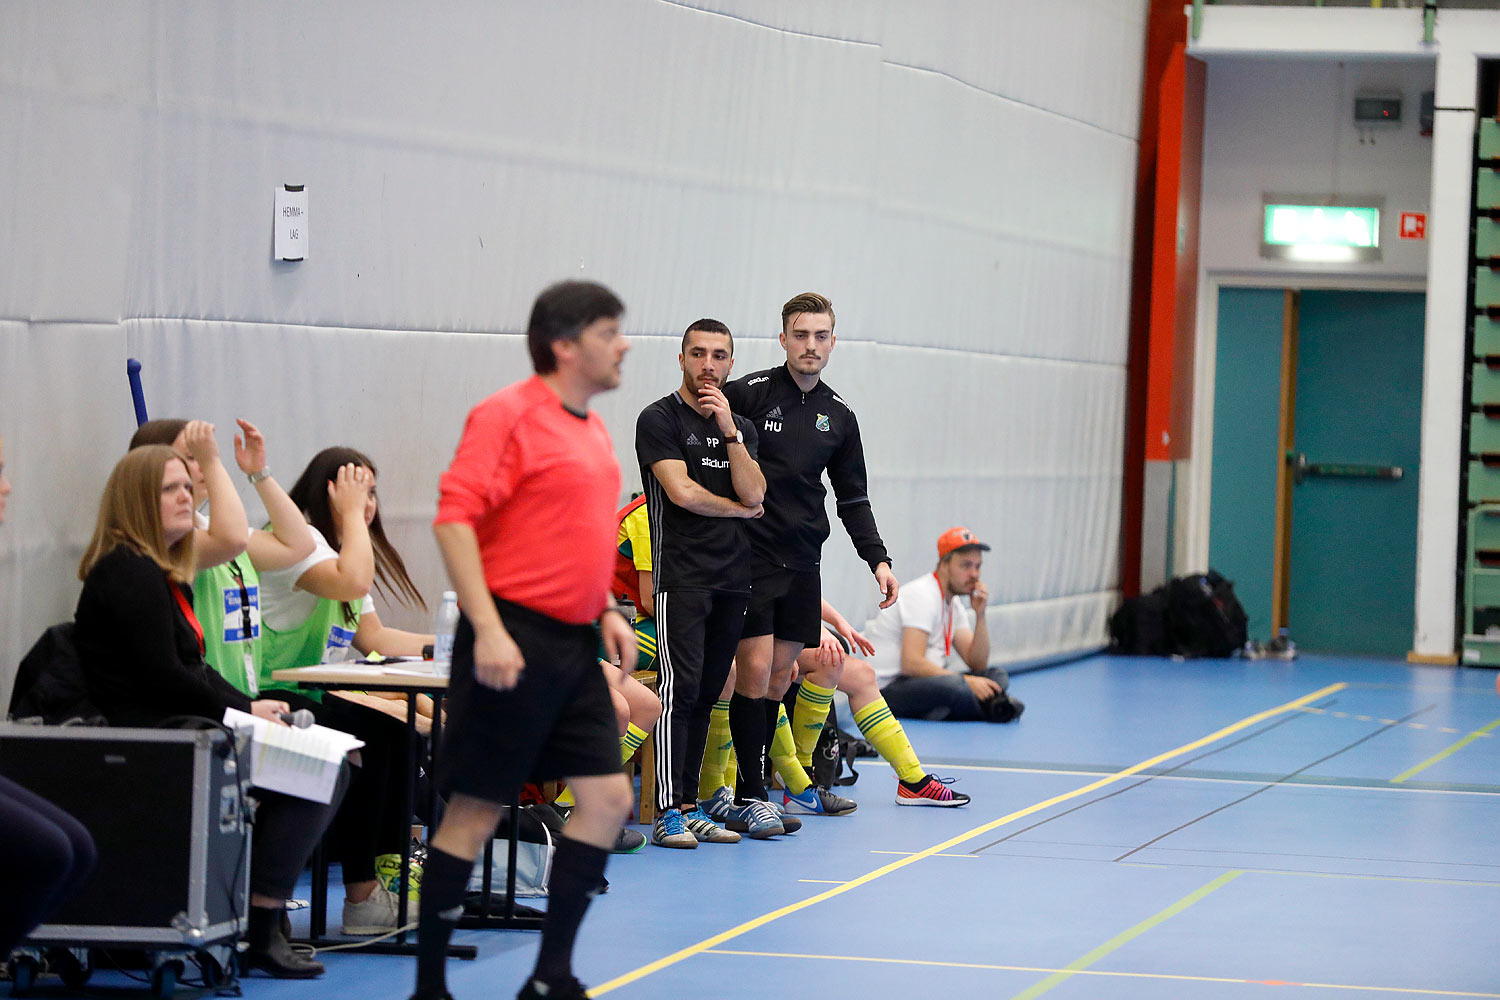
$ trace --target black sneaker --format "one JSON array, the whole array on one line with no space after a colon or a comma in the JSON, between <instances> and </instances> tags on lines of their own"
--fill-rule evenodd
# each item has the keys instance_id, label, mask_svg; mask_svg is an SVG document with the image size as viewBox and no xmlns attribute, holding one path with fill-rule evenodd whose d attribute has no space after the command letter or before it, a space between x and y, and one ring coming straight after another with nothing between
<instances>
[{"instance_id":1,"label":"black sneaker","mask_svg":"<svg viewBox=\"0 0 1500 1000\"><path fill-rule=\"evenodd\" d=\"M587 1000L587 989L578 980L571 978L564 983L548 984L530 978L517 995L517 1000Z\"/></svg>"},{"instance_id":2,"label":"black sneaker","mask_svg":"<svg viewBox=\"0 0 1500 1000\"><path fill-rule=\"evenodd\" d=\"M613 854L634 854L643 849L647 841L646 836L637 830L627 827L622 827L617 835L615 843L612 849Z\"/></svg>"}]
</instances>

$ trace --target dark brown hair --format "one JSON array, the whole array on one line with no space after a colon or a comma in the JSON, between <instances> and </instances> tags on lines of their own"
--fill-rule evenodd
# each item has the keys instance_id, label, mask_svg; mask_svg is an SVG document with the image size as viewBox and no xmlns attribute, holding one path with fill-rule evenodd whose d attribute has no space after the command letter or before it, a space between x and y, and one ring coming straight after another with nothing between
<instances>
[{"instance_id":1,"label":"dark brown hair","mask_svg":"<svg viewBox=\"0 0 1500 1000\"><path fill-rule=\"evenodd\" d=\"M172 418L151 420L139 426L130 440L128 451L146 445L162 445L173 446L188 424L188 420Z\"/></svg>"},{"instance_id":2,"label":"dark brown hair","mask_svg":"<svg viewBox=\"0 0 1500 1000\"><path fill-rule=\"evenodd\" d=\"M721 334L729 337L729 353L732 358L734 351L733 337L729 328L723 322L710 318L702 318L690 324L684 332L680 349L684 354L687 348L689 335L696 330L713 334Z\"/></svg>"},{"instance_id":3,"label":"dark brown hair","mask_svg":"<svg viewBox=\"0 0 1500 1000\"><path fill-rule=\"evenodd\" d=\"M535 372L542 376L557 370L557 363L552 344L559 340L577 341L585 327L598 320L619 318L624 312L623 302L604 285L594 282L570 280L557 283L544 290L535 301L529 320L527 334L528 347Z\"/></svg>"},{"instance_id":4,"label":"dark brown hair","mask_svg":"<svg viewBox=\"0 0 1500 1000\"><path fill-rule=\"evenodd\" d=\"M345 446L334 446L317 453L287 493L303 512L310 524L319 531L336 551L342 549L328 494L328 484L334 482L341 466L352 464L368 469L378 476L375 464L360 451ZM369 529L376 572L376 587L387 597L409 606L413 604L426 608L425 602L411 580L400 556L385 536L378 505ZM342 602L344 621L352 626L360 617L352 602Z\"/></svg>"},{"instance_id":5,"label":"dark brown hair","mask_svg":"<svg viewBox=\"0 0 1500 1000\"><path fill-rule=\"evenodd\" d=\"M815 314L828 314L831 326L837 322L831 301L823 295L813 292L804 292L787 301L782 308L782 331L787 333L789 324L793 316L804 313Z\"/></svg>"}]
</instances>

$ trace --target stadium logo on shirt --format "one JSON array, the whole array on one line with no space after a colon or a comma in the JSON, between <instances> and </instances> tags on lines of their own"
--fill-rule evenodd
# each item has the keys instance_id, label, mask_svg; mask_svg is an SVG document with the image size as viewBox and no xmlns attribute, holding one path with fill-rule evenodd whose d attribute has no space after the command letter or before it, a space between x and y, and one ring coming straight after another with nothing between
<instances>
[{"instance_id":1,"label":"stadium logo on shirt","mask_svg":"<svg viewBox=\"0 0 1500 1000\"><path fill-rule=\"evenodd\" d=\"M690 433L685 443L688 446L699 446L701 443L699 439L695 433Z\"/></svg>"},{"instance_id":2,"label":"stadium logo on shirt","mask_svg":"<svg viewBox=\"0 0 1500 1000\"><path fill-rule=\"evenodd\" d=\"M752 379L747 382L747 386L752 386L764 382L769 381L769 376L762 376Z\"/></svg>"},{"instance_id":3,"label":"stadium logo on shirt","mask_svg":"<svg viewBox=\"0 0 1500 1000\"><path fill-rule=\"evenodd\" d=\"M828 415L824 414L818 414L815 423L816 429L822 432L829 432L831 428Z\"/></svg>"}]
</instances>

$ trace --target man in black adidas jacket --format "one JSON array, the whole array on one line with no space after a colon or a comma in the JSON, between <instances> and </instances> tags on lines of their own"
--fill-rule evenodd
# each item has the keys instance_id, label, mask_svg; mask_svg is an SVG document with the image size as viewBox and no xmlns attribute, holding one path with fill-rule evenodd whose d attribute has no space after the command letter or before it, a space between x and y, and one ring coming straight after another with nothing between
<instances>
[{"instance_id":1,"label":"man in black adidas jacket","mask_svg":"<svg viewBox=\"0 0 1500 1000\"><path fill-rule=\"evenodd\" d=\"M752 550L752 593L736 658L737 674L730 714L732 736L740 762L737 799L767 798L762 776L767 745L776 724L778 703L790 685L798 654L820 642L821 583L819 569L822 545L829 534L823 479L825 469L836 494L838 513L858 552L871 568L883 594L882 609L896 601L898 587L868 499L865 463L858 425L853 411L820 377L835 344L833 304L822 295L804 292L783 305L781 343L787 354L786 363L728 383L723 389L734 413L751 419L760 440L759 463L767 482L763 518L744 522Z\"/></svg>"}]
</instances>

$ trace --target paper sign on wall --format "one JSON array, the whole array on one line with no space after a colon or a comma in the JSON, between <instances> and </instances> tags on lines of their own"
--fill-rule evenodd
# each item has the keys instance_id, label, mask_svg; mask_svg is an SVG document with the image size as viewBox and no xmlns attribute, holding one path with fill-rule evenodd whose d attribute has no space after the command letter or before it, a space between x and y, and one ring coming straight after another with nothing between
<instances>
[{"instance_id":1,"label":"paper sign on wall","mask_svg":"<svg viewBox=\"0 0 1500 1000\"><path fill-rule=\"evenodd\" d=\"M275 191L275 220L274 255L276 260L296 262L304 260L307 255L308 233L308 194L303 185L279 185Z\"/></svg>"},{"instance_id":2,"label":"paper sign on wall","mask_svg":"<svg viewBox=\"0 0 1500 1000\"><path fill-rule=\"evenodd\" d=\"M1425 231L1426 213L1402 212L1400 216L1399 236L1403 239L1414 239L1421 240L1425 239Z\"/></svg>"}]
</instances>

